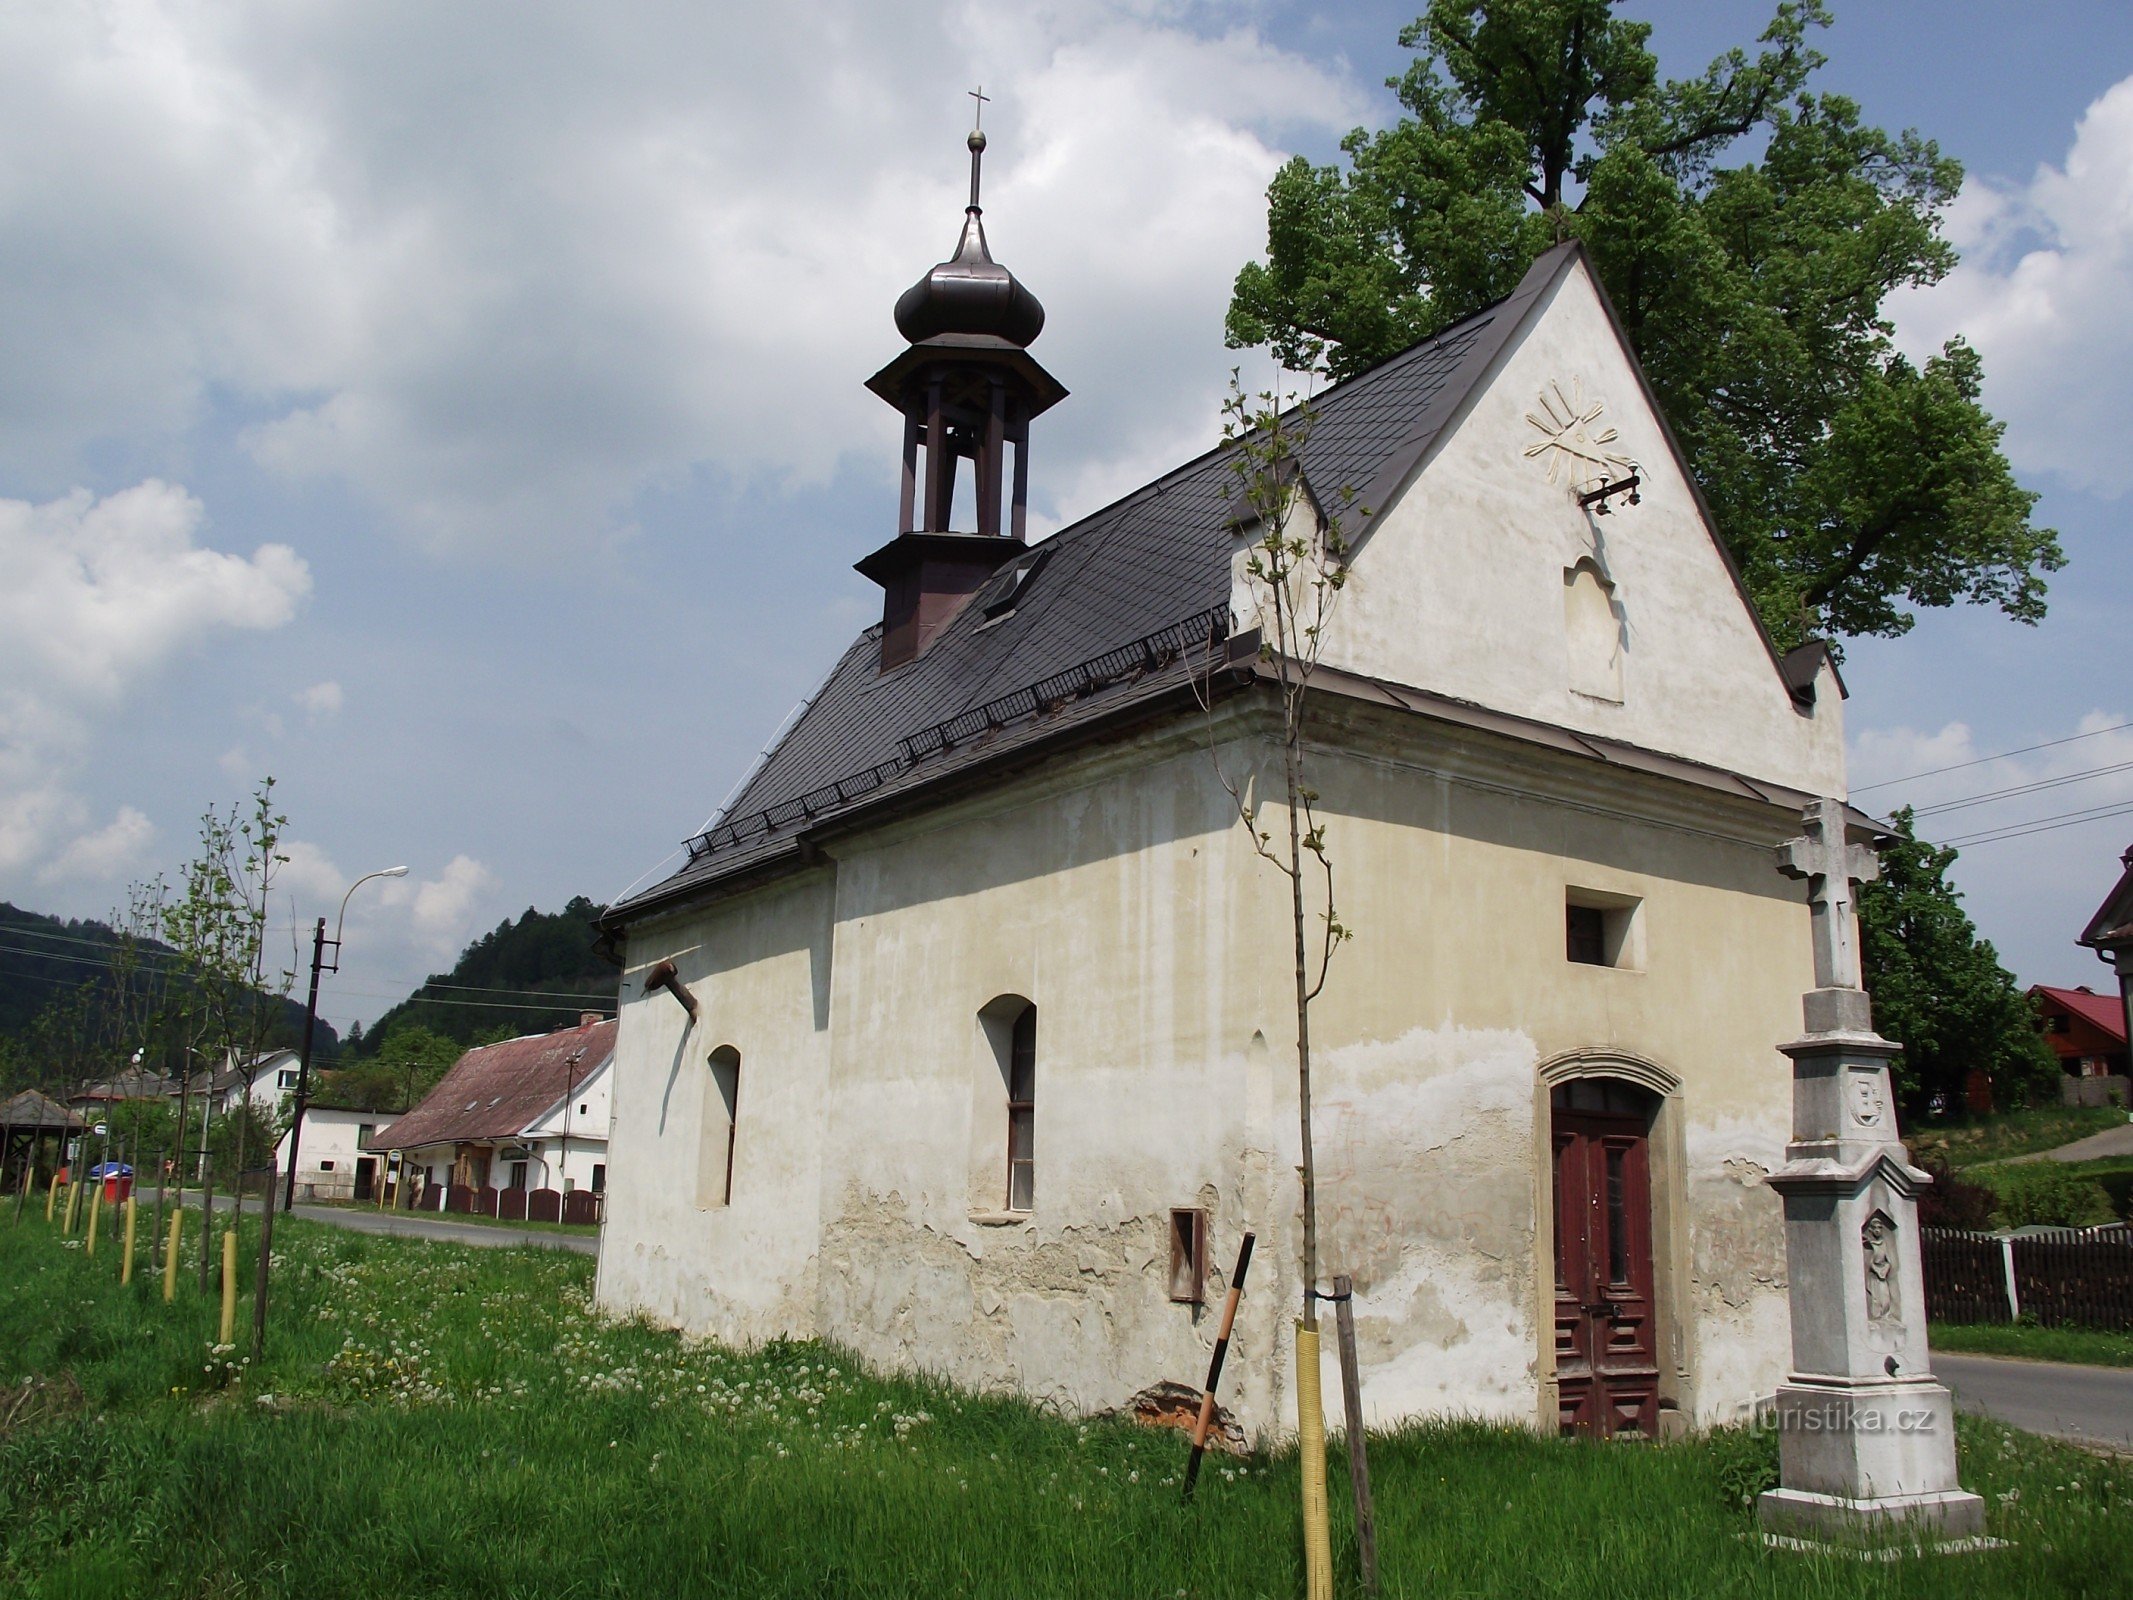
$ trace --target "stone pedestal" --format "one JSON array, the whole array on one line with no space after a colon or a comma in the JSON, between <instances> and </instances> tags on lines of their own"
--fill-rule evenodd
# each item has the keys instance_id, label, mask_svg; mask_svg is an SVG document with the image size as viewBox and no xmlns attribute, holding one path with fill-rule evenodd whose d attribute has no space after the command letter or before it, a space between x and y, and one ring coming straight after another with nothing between
<instances>
[{"instance_id":1,"label":"stone pedestal","mask_svg":"<svg viewBox=\"0 0 2133 1600\"><path fill-rule=\"evenodd\" d=\"M1794 1138L1770 1184L1784 1199L1794 1369L1776 1399L1782 1487L1761 1495L1757 1511L1766 1530L1805 1538L1878 1543L1970 1537L1983 1531L1983 1501L1958 1487L1951 1396L1930 1374L1916 1196L1929 1177L1911 1165L1896 1133L1887 1066L1901 1047L1875 1034L1863 990L1825 987L1806 996L1807 1034L1783 1048L1794 1064Z\"/></svg>"}]
</instances>

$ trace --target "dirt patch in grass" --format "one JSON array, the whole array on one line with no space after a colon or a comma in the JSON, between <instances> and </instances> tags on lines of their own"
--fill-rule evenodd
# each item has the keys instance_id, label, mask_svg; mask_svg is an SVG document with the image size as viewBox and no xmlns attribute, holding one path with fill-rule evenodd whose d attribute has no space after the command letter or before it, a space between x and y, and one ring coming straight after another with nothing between
<instances>
[{"instance_id":1,"label":"dirt patch in grass","mask_svg":"<svg viewBox=\"0 0 2133 1600\"><path fill-rule=\"evenodd\" d=\"M68 1372L55 1378L29 1377L16 1384L0 1386L0 1439L4 1439L17 1428L25 1428L66 1419L80 1412L85 1403L82 1391Z\"/></svg>"}]
</instances>

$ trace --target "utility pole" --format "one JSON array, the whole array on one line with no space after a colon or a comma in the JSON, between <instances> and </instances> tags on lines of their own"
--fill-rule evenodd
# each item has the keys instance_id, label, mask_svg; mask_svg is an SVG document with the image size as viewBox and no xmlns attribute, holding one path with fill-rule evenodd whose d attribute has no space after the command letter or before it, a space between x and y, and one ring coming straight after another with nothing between
<instances>
[{"instance_id":1,"label":"utility pole","mask_svg":"<svg viewBox=\"0 0 2133 1600\"><path fill-rule=\"evenodd\" d=\"M316 923L305 1023L300 1054L299 1074L289 1138L290 1145L283 1210L292 1210L303 1116L308 1106L309 1076L313 1046L320 979L324 958L326 920L321 914Z\"/></svg>"},{"instance_id":2,"label":"utility pole","mask_svg":"<svg viewBox=\"0 0 2133 1600\"><path fill-rule=\"evenodd\" d=\"M337 972L347 905L356 889L375 879L404 877L409 871L405 864L366 874L355 880L344 894L336 921L334 938L327 940L325 933L325 919L321 915L316 924L312 967L294 1111L290 1134L290 1150L283 1210L292 1210L302 1121L308 1102L310 1069L321 971ZM324 949L329 942L336 951L331 964L325 962Z\"/></svg>"}]
</instances>

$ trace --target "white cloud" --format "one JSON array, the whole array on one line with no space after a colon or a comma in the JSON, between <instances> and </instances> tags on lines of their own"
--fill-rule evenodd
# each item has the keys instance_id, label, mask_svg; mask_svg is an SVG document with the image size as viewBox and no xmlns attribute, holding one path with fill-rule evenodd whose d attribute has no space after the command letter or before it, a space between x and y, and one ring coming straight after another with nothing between
<instances>
[{"instance_id":1,"label":"white cloud","mask_svg":"<svg viewBox=\"0 0 2133 1600\"><path fill-rule=\"evenodd\" d=\"M453 957L485 920L500 882L490 868L465 854L458 854L434 878L387 880L380 895L380 903L391 908L404 908L411 938L427 957L440 961Z\"/></svg>"},{"instance_id":2,"label":"white cloud","mask_svg":"<svg viewBox=\"0 0 2133 1600\"><path fill-rule=\"evenodd\" d=\"M1345 128L1365 105L1342 81L1241 31L1209 33L1210 9L1100 0L1007 8L969 3L917 9L835 0L736 10L660 0L596 7L186 6L145 3L59 15L22 7L0 19L0 136L18 163L0 237L16 267L0 290L0 346L9 358L0 443L22 472L85 454L111 434L183 436L223 395L242 402L256 459L289 476L344 481L434 546L538 552L612 537L638 495L708 460L743 479L821 483L849 449L893 457L894 418L860 384L899 345L888 312L896 294L948 248L961 217L966 84L982 77L992 94L986 200L995 250L1045 298L1053 319L1038 352L1083 399L1046 429L1041 484L1100 494L1118 441L1212 440L1222 370L1219 321L1233 271L1262 244L1263 195L1285 127Z\"/></svg>"},{"instance_id":3,"label":"white cloud","mask_svg":"<svg viewBox=\"0 0 2133 1600\"><path fill-rule=\"evenodd\" d=\"M2098 710L2018 742L2045 747L1997 757L1977 749L1971 728L1959 722L1934 730L1899 728L1861 731L1852 742L1851 769L1857 803L1884 816L1905 803L1917 809L1916 832L1925 839L1955 845L1960 855L1952 874L1978 927L2026 982L2088 981L2093 956L2072 943L2120 871L2119 855L2133 825L2133 712Z\"/></svg>"},{"instance_id":4,"label":"white cloud","mask_svg":"<svg viewBox=\"0 0 2133 1600\"><path fill-rule=\"evenodd\" d=\"M314 720L329 718L339 713L344 703L343 689L338 682L326 681L311 686L298 692L292 699Z\"/></svg>"},{"instance_id":5,"label":"white cloud","mask_svg":"<svg viewBox=\"0 0 2133 1600\"><path fill-rule=\"evenodd\" d=\"M1965 257L1946 281L1928 290L1906 292L1889 302L1900 343L1917 358L1931 353L1956 334L1966 336L1985 358L1988 405L2008 423L2007 447L2018 468L2054 471L2082 489L2115 496L2133 488L2133 456L2118 429L2133 350L2133 170L2133 76L2101 95L2082 116L2063 166L2042 166L2028 184L2013 189L1974 184L1950 211L1949 230Z\"/></svg>"},{"instance_id":6,"label":"white cloud","mask_svg":"<svg viewBox=\"0 0 2133 1600\"><path fill-rule=\"evenodd\" d=\"M148 848L155 840L156 830L149 818L133 806L122 806L116 818L105 827L76 835L38 875L46 883L90 882L99 884L116 882L145 861Z\"/></svg>"},{"instance_id":7,"label":"white cloud","mask_svg":"<svg viewBox=\"0 0 2133 1600\"><path fill-rule=\"evenodd\" d=\"M43 878L92 878L121 871L150 832L147 818L129 808L98 829L71 787L98 724L144 682L220 634L283 627L311 588L307 567L285 545L267 544L247 557L207 549L198 541L206 519L203 506L179 486L152 480L100 499L80 489L45 504L0 500L0 739L0 871L38 865Z\"/></svg>"}]
</instances>

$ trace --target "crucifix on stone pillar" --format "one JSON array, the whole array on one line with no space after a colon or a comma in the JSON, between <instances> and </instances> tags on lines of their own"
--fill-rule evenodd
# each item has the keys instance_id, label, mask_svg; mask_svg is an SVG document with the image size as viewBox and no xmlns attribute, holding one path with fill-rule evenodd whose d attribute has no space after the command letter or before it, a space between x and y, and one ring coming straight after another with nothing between
<instances>
[{"instance_id":1,"label":"crucifix on stone pillar","mask_svg":"<svg viewBox=\"0 0 2133 1600\"><path fill-rule=\"evenodd\" d=\"M1777 846L1778 869L1784 876L1808 880L1817 988L1863 988L1852 883L1873 882L1878 876L1879 860L1872 848L1847 843L1844 803L1827 797L1810 803L1805 810L1805 834Z\"/></svg>"}]
</instances>

